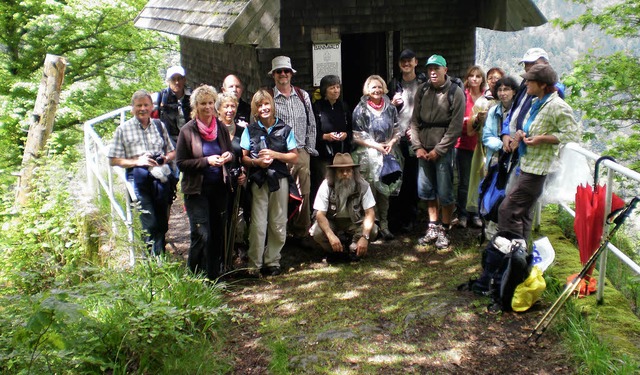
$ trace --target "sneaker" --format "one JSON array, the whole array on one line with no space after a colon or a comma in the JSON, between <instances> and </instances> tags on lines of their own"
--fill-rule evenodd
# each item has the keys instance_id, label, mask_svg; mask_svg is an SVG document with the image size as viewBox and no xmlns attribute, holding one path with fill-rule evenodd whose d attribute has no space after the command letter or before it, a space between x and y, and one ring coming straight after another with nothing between
<instances>
[{"instance_id":1,"label":"sneaker","mask_svg":"<svg viewBox=\"0 0 640 375\"><path fill-rule=\"evenodd\" d=\"M473 216L471 220L471 223L472 227L479 228L481 228L483 224L481 219L477 216Z\"/></svg>"},{"instance_id":2,"label":"sneaker","mask_svg":"<svg viewBox=\"0 0 640 375\"><path fill-rule=\"evenodd\" d=\"M450 242L448 234L445 230L441 230L440 232L439 230L438 236L435 242L435 245L437 249L445 249L449 247Z\"/></svg>"},{"instance_id":3,"label":"sneaker","mask_svg":"<svg viewBox=\"0 0 640 375\"><path fill-rule=\"evenodd\" d=\"M430 223L426 232L425 236L420 238L418 241L419 245L426 245L431 243L437 240L439 236L439 232L444 231L444 228L440 225Z\"/></svg>"},{"instance_id":4,"label":"sneaker","mask_svg":"<svg viewBox=\"0 0 640 375\"><path fill-rule=\"evenodd\" d=\"M458 218L458 222L457 225L461 228L467 228L468 220L469 219L465 216L463 216Z\"/></svg>"}]
</instances>

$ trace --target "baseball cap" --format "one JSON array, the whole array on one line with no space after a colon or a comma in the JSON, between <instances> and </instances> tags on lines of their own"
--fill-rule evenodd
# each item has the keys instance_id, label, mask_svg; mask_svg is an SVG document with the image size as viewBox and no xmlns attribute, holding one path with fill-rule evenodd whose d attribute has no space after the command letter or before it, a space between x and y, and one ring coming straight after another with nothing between
<instances>
[{"instance_id":1,"label":"baseball cap","mask_svg":"<svg viewBox=\"0 0 640 375\"><path fill-rule=\"evenodd\" d=\"M535 48L531 48L527 50L520 63L532 63L537 61L541 57L547 60L548 62L549 58L549 57L547 53L544 49L536 47Z\"/></svg>"},{"instance_id":2,"label":"baseball cap","mask_svg":"<svg viewBox=\"0 0 640 375\"><path fill-rule=\"evenodd\" d=\"M181 66L171 66L167 71L166 73L165 80L169 80L173 75L178 74L183 77L185 77L186 76L184 68Z\"/></svg>"},{"instance_id":3,"label":"baseball cap","mask_svg":"<svg viewBox=\"0 0 640 375\"><path fill-rule=\"evenodd\" d=\"M416 56L415 52L409 49L405 49L400 53L399 58L399 60L407 59L411 59L416 57Z\"/></svg>"},{"instance_id":4,"label":"baseball cap","mask_svg":"<svg viewBox=\"0 0 640 375\"><path fill-rule=\"evenodd\" d=\"M550 85L555 85L558 80L557 74L551 66L546 64L537 64L530 68L528 72L521 74L521 77L529 81L535 81L543 83Z\"/></svg>"},{"instance_id":5,"label":"baseball cap","mask_svg":"<svg viewBox=\"0 0 640 375\"><path fill-rule=\"evenodd\" d=\"M445 67L447 66L446 61L441 55L433 54L427 61L426 66L432 65L436 65L440 66Z\"/></svg>"}]
</instances>

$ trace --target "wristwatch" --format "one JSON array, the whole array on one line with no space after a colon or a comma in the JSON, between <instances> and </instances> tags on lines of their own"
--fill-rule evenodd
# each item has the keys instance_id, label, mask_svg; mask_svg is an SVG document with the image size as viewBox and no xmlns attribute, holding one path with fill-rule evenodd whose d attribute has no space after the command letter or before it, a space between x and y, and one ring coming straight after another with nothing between
<instances>
[{"instance_id":1,"label":"wristwatch","mask_svg":"<svg viewBox=\"0 0 640 375\"><path fill-rule=\"evenodd\" d=\"M362 237L366 239L368 241L370 240L370 236L367 234L363 234Z\"/></svg>"}]
</instances>

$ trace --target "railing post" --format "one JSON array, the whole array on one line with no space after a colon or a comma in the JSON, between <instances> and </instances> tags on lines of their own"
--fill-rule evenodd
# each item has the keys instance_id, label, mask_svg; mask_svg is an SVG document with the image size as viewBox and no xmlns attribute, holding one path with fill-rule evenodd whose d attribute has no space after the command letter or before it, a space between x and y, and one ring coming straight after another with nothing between
<instances>
[{"instance_id":1,"label":"railing post","mask_svg":"<svg viewBox=\"0 0 640 375\"><path fill-rule=\"evenodd\" d=\"M609 226L607 220L607 218L611 212L611 208L613 192L613 178L614 174L612 168L607 168L607 185L604 216L603 229L603 237L607 236ZM596 298L597 304L603 304L604 301L603 296L605 285L608 249L603 251L599 260L599 275ZM608 162L606 160L603 164Z\"/></svg>"}]
</instances>

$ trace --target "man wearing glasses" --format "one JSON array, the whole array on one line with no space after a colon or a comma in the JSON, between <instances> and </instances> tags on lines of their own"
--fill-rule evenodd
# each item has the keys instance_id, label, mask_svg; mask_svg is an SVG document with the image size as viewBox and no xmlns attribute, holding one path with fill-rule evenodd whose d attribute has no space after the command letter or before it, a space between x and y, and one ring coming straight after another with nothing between
<instances>
[{"instance_id":1,"label":"man wearing glasses","mask_svg":"<svg viewBox=\"0 0 640 375\"><path fill-rule=\"evenodd\" d=\"M319 155L315 149L316 137L316 124L309 95L307 92L291 84L291 80L296 71L292 67L290 58L286 56L277 56L272 61L272 68L268 73L274 80L273 94L275 105L276 116L293 129L297 145L298 155L298 163L289 165L290 172L296 182L303 200L300 210L289 222L289 231L295 240L299 241L307 236L310 225L310 206L309 202L310 186L310 157Z\"/></svg>"}]
</instances>

